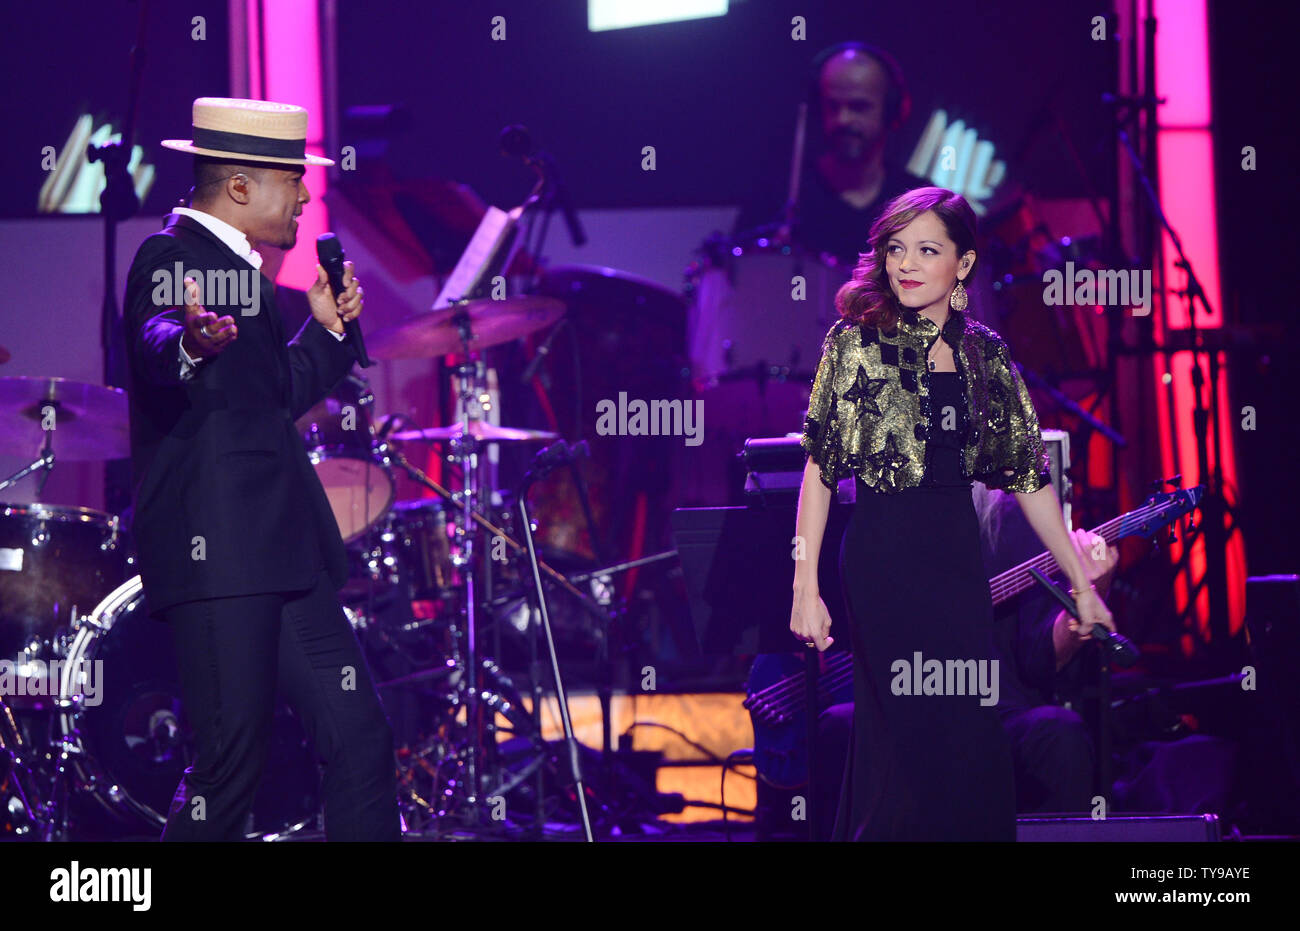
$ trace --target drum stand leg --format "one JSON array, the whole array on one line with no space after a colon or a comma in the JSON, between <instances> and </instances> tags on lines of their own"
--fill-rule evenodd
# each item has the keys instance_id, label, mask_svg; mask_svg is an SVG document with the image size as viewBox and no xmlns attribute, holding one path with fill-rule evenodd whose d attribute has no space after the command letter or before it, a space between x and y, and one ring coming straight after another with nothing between
<instances>
[{"instance_id":1,"label":"drum stand leg","mask_svg":"<svg viewBox=\"0 0 1300 931\"><path fill-rule=\"evenodd\" d=\"M477 643L477 591L475 583L475 555L473 545L472 517L477 490L476 473L478 464L477 456L472 448L462 461L464 515L462 520L467 532L463 539L462 554L466 560L465 585L465 640L466 652L464 672L467 685L465 692L468 742L466 758L466 768L470 791L466 800L471 809L476 811L480 788L478 770L482 756L481 751L482 722L479 689L479 661ZM467 435L466 441L472 442Z\"/></svg>"}]
</instances>

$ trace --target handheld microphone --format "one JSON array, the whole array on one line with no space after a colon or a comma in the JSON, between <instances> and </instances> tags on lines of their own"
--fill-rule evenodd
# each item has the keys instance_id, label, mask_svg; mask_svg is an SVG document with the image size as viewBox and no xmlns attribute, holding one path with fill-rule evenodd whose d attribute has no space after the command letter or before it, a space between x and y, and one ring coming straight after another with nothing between
<instances>
[{"instance_id":1,"label":"handheld microphone","mask_svg":"<svg viewBox=\"0 0 1300 931\"><path fill-rule=\"evenodd\" d=\"M328 232L317 237L317 253L319 262L326 272L331 290L337 300L344 291L344 252L336 235ZM343 322L345 331L355 347L358 363L363 368L372 366L374 362L367 356L360 326L358 319Z\"/></svg>"},{"instance_id":2,"label":"handheld microphone","mask_svg":"<svg viewBox=\"0 0 1300 931\"><path fill-rule=\"evenodd\" d=\"M1135 664L1141 654L1135 644L1127 638L1100 625L1094 625L1089 632L1092 638L1098 640L1116 665L1126 668ZM1077 621L1081 618L1074 599L1050 582L1046 576L1031 566L1028 571Z\"/></svg>"}]
</instances>

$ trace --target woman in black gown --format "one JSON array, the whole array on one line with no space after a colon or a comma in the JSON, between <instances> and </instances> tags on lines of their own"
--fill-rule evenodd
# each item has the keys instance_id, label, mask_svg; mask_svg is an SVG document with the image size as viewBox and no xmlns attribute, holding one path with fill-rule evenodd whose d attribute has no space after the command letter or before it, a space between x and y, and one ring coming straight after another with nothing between
<instances>
[{"instance_id":1,"label":"woman in black gown","mask_svg":"<svg viewBox=\"0 0 1300 931\"><path fill-rule=\"evenodd\" d=\"M849 611L855 673L854 733L844 775L834 837L845 840L1015 840L1015 796L1010 749L996 713L998 673L991 642L992 608L970 489L972 479L1014 492L1029 522L1068 577L1081 614L1080 634L1110 619L1069 542L1058 501L1045 475L1047 464L1035 411L1001 337L965 315L965 286L975 266L975 217L965 199L943 188L913 189L891 202L869 232L869 251L835 299L842 318L827 334L805 423L803 445L808 453L795 531L804 541L794 578L791 630L803 643L823 651L831 644L830 619L817 591L817 565L833 486L852 474L858 497L841 549L841 574Z\"/></svg>"}]
</instances>

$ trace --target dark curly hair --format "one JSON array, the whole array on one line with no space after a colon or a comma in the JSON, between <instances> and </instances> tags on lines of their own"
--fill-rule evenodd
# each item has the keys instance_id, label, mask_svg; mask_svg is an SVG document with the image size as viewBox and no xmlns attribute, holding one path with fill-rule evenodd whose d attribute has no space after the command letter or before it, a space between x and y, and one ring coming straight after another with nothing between
<instances>
[{"instance_id":1,"label":"dark curly hair","mask_svg":"<svg viewBox=\"0 0 1300 931\"><path fill-rule=\"evenodd\" d=\"M891 200L869 231L867 253L862 253L850 279L836 293L835 304L841 318L855 325L877 326L887 332L894 330L901 307L885 275L885 245L890 238L925 212L934 212L943 223L948 235L956 243L958 257L976 248L976 216L968 202L960 195L941 187L922 187L908 191ZM972 265L964 281L971 281L977 263Z\"/></svg>"}]
</instances>

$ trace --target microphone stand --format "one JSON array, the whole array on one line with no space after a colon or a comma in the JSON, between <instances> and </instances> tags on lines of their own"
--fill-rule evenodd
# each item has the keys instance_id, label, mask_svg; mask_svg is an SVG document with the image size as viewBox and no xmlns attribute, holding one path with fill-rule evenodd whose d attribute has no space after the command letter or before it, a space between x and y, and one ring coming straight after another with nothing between
<instances>
[{"instance_id":1,"label":"microphone stand","mask_svg":"<svg viewBox=\"0 0 1300 931\"><path fill-rule=\"evenodd\" d=\"M561 440L553 446L559 446L558 452L553 452L551 447L542 450L534 457L533 468L526 472L516 493L516 501L521 521L521 530L527 550L529 564L539 611L542 630L545 636L557 701L559 705L570 772L573 778L585 839L589 844L594 841L586 799L586 789L582 775L578 744L574 735L567 697L563 684L545 591L542 583L527 503L527 491L533 484L567 461L572 463L573 455L565 441ZM534 711L538 716L540 728L540 683L535 677L534 688Z\"/></svg>"},{"instance_id":2,"label":"microphone stand","mask_svg":"<svg viewBox=\"0 0 1300 931\"><path fill-rule=\"evenodd\" d=\"M1139 655L1135 646L1128 640L1099 626L1094 626L1092 630L1093 639L1102 645L1104 651L1102 661L1098 663L1098 767L1097 776L1099 793L1109 804L1111 783L1111 763L1110 756L1113 737L1112 716L1112 686L1110 666L1111 662L1127 667L1135 663ZM1080 614L1074 599L1064 593L1036 568L1030 567L1029 572L1070 615L1080 621Z\"/></svg>"},{"instance_id":3,"label":"microphone stand","mask_svg":"<svg viewBox=\"0 0 1300 931\"><path fill-rule=\"evenodd\" d=\"M1165 213L1160 200L1126 132L1120 130L1118 137L1130 160L1141 188L1150 204L1152 215L1168 235L1179 259L1174 264L1185 272L1187 283L1182 295L1185 299L1192 357L1191 378L1193 389L1193 430L1197 445L1198 484L1206 485L1206 493L1201 502L1206 567L1204 576L1209 595L1211 642L1223 652L1229 635L1226 565L1227 534L1223 526L1228 507L1222 493L1222 449L1218 449L1213 470L1209 464L1209 422L1211 410L1217 414L1219 397L1219 375L1218 350L1202 345L1196 321L1197 302L1206 314L1212 316L1213 309L1178 235ZM1207 356L1209 369L1209 406L1202 400L1206 379L1201 360L1202 352ZM1195 611L1195 597L1189 599L1189 611Z\"/></svg>"},{"instance_id":4,"label":"microphone stand","mask_svg":"<svg viewBox=\"0 0 1300 931\"><path fill-rule=\"evenodd\" d=\"M526 253L534 258L534 290L540 282L540 259L552 215L557 208L562 212L572 243L576 246L586 245L587 237L579 219L569 203L568 190L560 177L553 157L545 150L530 148L525 152L513 151L537 175L537 181L522 207L529 220L525 243ZM603 536L598 531L591 507L588 486L574 460L570 460L570 470L589 535L598 562L608 562L609 556ZM550 350L551 345L561 328L572 325L566 316L556 323L525 369L520 382L528 384ZM609 696L607 691L602 694L602 702L607 703ZM536 226L538 233L535 241L531 241ZM540 211L540 223L534 212ZM524 143L532 144L525 135Z\"/></svg>"},{"instance_id":5,"label":"microphone stand","mask_svg":"<svg viewBox=\"0 0 1300 931\"><path fill-rule=\"evenodd\" d=\"M1058 389L1039 373L1016 362L1016 366L1027 383L1045 393L1062 409L1082 420L1086 426L1100 433L1118 447L1124 447L1129 444L1125 436L1097 418Z\"/></svg>"}]
</instances>

